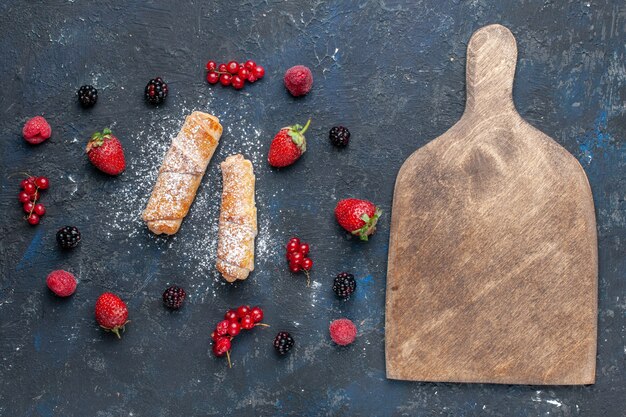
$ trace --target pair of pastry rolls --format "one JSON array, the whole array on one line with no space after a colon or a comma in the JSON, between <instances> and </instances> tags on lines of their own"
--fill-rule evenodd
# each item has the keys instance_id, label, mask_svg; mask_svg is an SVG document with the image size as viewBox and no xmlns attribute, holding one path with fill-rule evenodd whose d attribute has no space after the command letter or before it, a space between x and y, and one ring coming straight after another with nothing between
<instances>
[{"instance_id":1,"label":"pair of pastry rolls","mask_svg":"<svg viewBox=\"0 0 626 417\"><path fill-rule=\"evenodd\" d=\"M174 139L164 158L157 180L142 217L151 231L157 234L175 234L179 229L183 219L188 212L209 162L218 144L223 129L216 117L209 114L196 111L187 117L180 131ZM257 232L257 212L255 202L255 178L251 162L239 154L228 157L221 165L223 177L223 189L219 222L217 269L228 282L246 279L254 267L254 249Z\"/></svg>"}]
</instances>

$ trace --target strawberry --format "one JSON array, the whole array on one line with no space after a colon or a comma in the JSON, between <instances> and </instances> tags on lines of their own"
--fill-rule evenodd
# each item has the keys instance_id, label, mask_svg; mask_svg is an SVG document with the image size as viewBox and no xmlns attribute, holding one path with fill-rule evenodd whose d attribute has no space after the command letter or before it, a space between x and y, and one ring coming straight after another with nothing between
<instances>
[{"instance_id":1,"label":"strawberry","mask_svg":"<svg viewBox=\"0 0 626 417\"><path fill-rule=\"evenodd\" d=\"M382 212L372 203L366 200L363 200L350 198L339 201L335 209L335 216L338 222L344 229L353 234L359 236L361 240L367 241L369 236L375 232L377 222Z\"/></svg>"},{"instance_id":2,"label":"strawberry","mask_svg":"<svg viewBox=\"0 0 626 417\"><path fill-rule=\"evenodd\" d=\"M101 294L96 303L95 310L96 319L99 325L106 330L114 333L118 338L122 338L119 332L120 329L124 330L124 326L128 323L128 310L126 305L117 295L107 292Z\"/></svg>"},{"instance_id":3,"label":"strawberry","mask_svg":"<svg viewBox=\"0 0 626 417\"><path fill-rule=\"evenodd\" d=\"M282 128L276 135L271 143L268 158L269 164L274 167L284 167L292 164L299 159L302 154L306 151L306 139L304 135L310 124L311 120L309 119L304 127L298 124Z\"/></svg>"},{"instance_id":4,"label":"strawberry","mask_svg":"<svg viewBox=\"0 0 626 417\"><path fill-rule=\"evenodd\" d=\"M110 129L106 128L101 132L94 133L87 145L86 150L89 159L94 166L100 170L110 175L117 175L124 171L125 167L125 159L123 149L120 142L112 133Z\"/></svg>"}]
</instances>

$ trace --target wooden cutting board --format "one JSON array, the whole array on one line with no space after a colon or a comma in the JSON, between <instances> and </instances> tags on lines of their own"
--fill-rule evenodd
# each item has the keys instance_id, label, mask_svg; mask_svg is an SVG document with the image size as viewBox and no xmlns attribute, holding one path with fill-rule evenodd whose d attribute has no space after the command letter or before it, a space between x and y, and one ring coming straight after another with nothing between
<instances>
[{"instance_id":1,"label":"wooden cutting board","mask_svg":"<svg viewBox=\"0 0 626 417\"><path fill-rule=\"evenodd\" d=\"M444 134L412 154L401 167L396 180L392 212L386 303L386 365L388 378L403 380L566 385L594 383L595 377L597 306L597 240L593 201L586 175L576 159L552 139L530 125L516 111L511 97L517 54L515 38L506 27L491 25L474 32L467 49L467 103L462 119Z\"/></svg>"}]
</instances>

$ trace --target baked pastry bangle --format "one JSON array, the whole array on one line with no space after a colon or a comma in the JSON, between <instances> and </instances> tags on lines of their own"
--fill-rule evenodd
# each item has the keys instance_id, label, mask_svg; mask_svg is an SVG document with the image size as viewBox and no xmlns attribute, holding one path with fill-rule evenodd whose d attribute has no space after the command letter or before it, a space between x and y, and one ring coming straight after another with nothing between
<instances>
[{"instance_id":1,"label":"baked pastry bangle","mask_svg":"<svg viewBox=\"0 0 626 417\"><path fill-rule=\"evenodd\" d=\"M206 113L196 111L187 116L180 131L174 139L164 158L156 183L142 217L151 231L157 234L173 234L177 232L195 197L196 193L209 162L218 144L223 129L216 117Z\"/></svg>"},{"instance_id":2,"label":"baked pastry bangle","mask_svg":"<svg viewBox=\"0 0 626 417\"><path fill-rule=\"evenodd\" d=\"M255 179L252 163L239 154L228 157L221 165L223 177L223 189L219 222L217 263L216 267L225 279L230 282L246 279L250 272L254 270L254 258L255 238L257 234L257 212L255 202Z\"/></svg>"}]
</instances>

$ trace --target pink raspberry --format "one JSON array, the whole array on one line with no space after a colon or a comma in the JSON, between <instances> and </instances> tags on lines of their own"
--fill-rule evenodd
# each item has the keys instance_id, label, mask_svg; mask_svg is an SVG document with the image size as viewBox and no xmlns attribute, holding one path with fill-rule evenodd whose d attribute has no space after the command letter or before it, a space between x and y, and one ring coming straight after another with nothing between
<instances>
[{"instance_id":1,"label":"pink raspberry","mask_svg":"<svg viewBox=\"0 0 626 417\"><path fill-rule=\"evenodd\" d=\"M31 144L37 144L41 143L46 140L51 136L51 128L47 121L41 116L35 116L27 121L24 126L22 131L24 139Z\"/></svg>"},{"instance_id":2,"label":"pink raspberry","mask_svg":"<svg viewBox=\"0 0 626 417\"><path fill-rule=\"evenodd\" d=\"M331 338L335 343L339 345L344 346L351 344L355 340L357 333L357 329L353 322L346 318L342 318L331 322L329 329Z\"/></svg>"},{"instance_id":3,"label":"pink raspberry","mask_svg":"<svg viewBox=\"0 0 626 417\"><path fill-rule=\"evenodd\" d=\"M291 94L296 97L306 95L311 89L313 82L313 77L310 69L302 65L296 65L287 70L284 76L284 82L286 87Z\"/></svg>"},{"instance_id":4,"label":"pink raspberry","mask_svg":"<svg viewBox=\"0 0 626 417\"><path fill-rule=\"evenodd\" d=\"M51 272L47 277L46 281L48 288L58 296L63 297L67 297L73 294L76 288L77 284L76 279L73 274L63 270L57 270Z\"/></svg>"}]
</instances>

